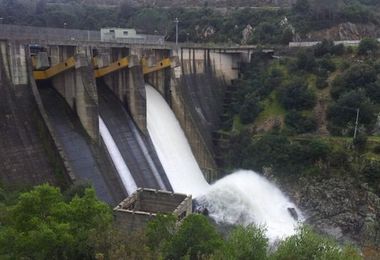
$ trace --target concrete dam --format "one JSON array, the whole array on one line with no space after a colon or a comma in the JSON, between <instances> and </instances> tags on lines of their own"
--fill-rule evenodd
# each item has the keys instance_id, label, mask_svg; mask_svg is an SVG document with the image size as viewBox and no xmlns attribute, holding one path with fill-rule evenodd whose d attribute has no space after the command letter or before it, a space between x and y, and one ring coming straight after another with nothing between
<instances>
[{"instance_id":1,"label":"concrete dam","mask_svg":"<svg viewBox=\"0 0 380 260\"><path fill-rule=\"evenodd\" d=\"M209 215L218 223L247 225L253 223L267 226L267 234L271 241L293 234L298 222L290 216L288 210L297 208L277 188L263 177L252 171L238 171L223 178L219 178L213 134L218 129L228 85L239 76L239 64L250 61L254 47L224 47L182 46L146 43L125 43L92 41L87 32L64 30L60 39L59 29L50 39L46 34L37 33L38 28L20 28L16 34L0 32L0 142L0 182L5 185L28 186L47 182L64 188L72 184L88 183L93 186L99 199L115 207L115 214L124 227L133 229L144 224L157 212L165 211L174 212L179 220L192 212L192 197L199 207L208 209ZM301 220L302 214L297 212Z\"/></svg>"},{"instance_id":2,"label":"concrete dam","mask_svg":"<svg viewBox=\"0 0 380 260\"><path fill-rule=\"evenodd\" d=\"M32 41L29 33L26 38L21 35L0 35L1 59L0 134L1 138L0 157L0 181L5 185L34 185L47 182L55 185L64 186L71 183L89 183L93 185L99 198L114 206L138 188L147 188L172 191L173 187L147 127L147 96L145 84L149 84L166 100L183 130L200 171L209 183L219 178L211 134L217 129L226 86L238 77L238 70L240 62L249 62L253 47L217 48L136 44L65 39L42 39L38 33Z\"/></svg>"}]
</instances>

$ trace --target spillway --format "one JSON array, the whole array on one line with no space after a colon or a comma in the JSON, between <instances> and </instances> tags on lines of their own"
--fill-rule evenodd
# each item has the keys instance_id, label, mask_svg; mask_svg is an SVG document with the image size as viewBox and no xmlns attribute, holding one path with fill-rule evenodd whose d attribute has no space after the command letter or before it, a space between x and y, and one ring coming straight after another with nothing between
<instances>
[{"instance_id":1,"label":"spillway","mask_svg":"<svg viewBox=\"0 0 380 260\"><path fill-rule=\"evenodd\" d=\"M116 204L121 197L123 197L123 192L117 181L110 179L112 178L111 173L107 169L103 169L99 162L91 143L74 112L70 108L62 96L60 96L58 92L51 87L40 87L39 91L43 104L48 115L49 121L53 127L56 135L63 147L62 147L76 176L81 179L92 183L99 198L110 204ZM106 172L107 176L101 173Z\"/></svg>"},{"instance_id":2,"label":"spillway","mask_svg":"<svg viewBox=\"0 0 380 260\"><path fill-rule=\"evenodd\" d=\"M118 173L128 194L131 194L137 190L137 186L133 178L129 169L126 164L114 140L107 127L104 123L103 119L99 115L99 131L101 135L109 153L111 158Z\"/></svg>"},{"instance_id":3,"label":"spillway","mask_svg":"<svg viewBox=\"0 0 380 260\"><path fill-rule=\"evenodd\" d=\"M186 137L173 112L162 96L152 86L146 85L147 105L147 122L148 130L159 157L174 191L193 195L197 202L209 210L209 215L216 221L222 223L247 225L251 223L266 227L266 234L271 241L289 236L295 233L298 222L289 215L288 208L296 208L294 204L273 184L258 174L252 171L241 170L231 174L211 185L207 183L196 161ZM296 209L298 215L302 218L301 213Z\"/></svg>"},{"instance_id":4,"label":"spillway","mask_svg":"<svg viewBox=\"0 0 380 260\"><path fill-rule=\"evenodd\" d=\"M114 146L110 151L117 151L117 160L119 167L123 168L122 172L126 173L125 167L131 176L134 183L132 186L165 190L171 190L171 187L159 160L155 158L154 148L149 146L149 142L145 136L143 136L137 128L123 105L106 84L102 81L97 81L99 100L99 111L101 118L103 133L109 134L107 140L109 140L108 145ZM127 186L132 182L122 177L124 183L131 191L135 188ZM122 166L121 161L127 166ZM126 174L122 174L121 176L126 176Z\"/></svg>"}]
</instances>

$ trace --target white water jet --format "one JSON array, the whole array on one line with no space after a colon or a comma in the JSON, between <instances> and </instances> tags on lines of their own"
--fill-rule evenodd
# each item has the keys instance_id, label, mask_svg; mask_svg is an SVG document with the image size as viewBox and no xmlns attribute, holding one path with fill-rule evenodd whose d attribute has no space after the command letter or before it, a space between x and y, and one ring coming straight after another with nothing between
<instances>
[{"instance_id":1,"label":"white water jet","mask_svg":"<svg viewBox=\"0 0 380 260\"><path fill-rule=\"evenodd\" d=\"M201 205L207 208L211 217L216 221L222 223L247 225L252 223L266 227L266 233L270 241L287 237L295 233L298 222L291 217L288 208L296 208L294 204L273 184L255 172L246 170L240 170L223 178L211 185L207 183L193 155L189 144L180 125L171 109L160 94L150 86L146 84L147 100L147 127L158 155L174 191L182 193L192 194ZM297 210L298 216L302 218L301 213Z\"/></svg>"},{"instance_id":2,"label":"white water jet","mask_svg":"<svg viewBox=\"0 0 380 260\"><path fill-rule=\"evenodd\" d=\"M209 185L204 178L202 173L196 161L186 138L174 114L163 98L153 87L146 85L147 107L147 127L151 138L161 163L175 192L186 193L191 194L196 197L202 194L207 190Z\"/></svg>"},{"instance_id":3,"label":"white water jet","mask_svg":"<svg viewBox=\"0 0 380 260\"><path fill-rule=\"evenodd\" d=\"M113 138L107 127L101 117L99 115L99 131L103 139L109 154L120 177L125 188L129 195L130 195L137 190L137 186L131 174L129 169L126 164Z\"/></svg>"}]
</instances>

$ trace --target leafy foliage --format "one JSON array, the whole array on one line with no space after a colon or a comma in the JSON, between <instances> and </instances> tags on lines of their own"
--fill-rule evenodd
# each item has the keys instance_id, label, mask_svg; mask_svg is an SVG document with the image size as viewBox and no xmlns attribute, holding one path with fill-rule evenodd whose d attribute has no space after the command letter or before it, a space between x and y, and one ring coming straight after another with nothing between
<instances>
[{"instance_id":1,"label":"leafy foliage","mask_svg":"<svg viewBox=\"0 0 380 260\"><path fill-rule=\"evenodd\" d=\"M336 103L333 104L328 108L327 115L330 124L329 126L332 132L339 135L344 134L344 130L348 131L351 135L356 118L356 109L360 109L359 124L365 126L368 130L372 129L374 123L376 119L374 112L374 107L372 102L365 95L364 91L360 90L356 91L352 90L339 98Z\"/></svg>"},{"instance_id":2,"label":"leafy foliage","mask_svg":"<svg viewBox=\"0 0 380 260\"><path fill-rule=\"evenodd\" d=\"M36 186L31 192L26 192L21 194L16 204L6 208L7 213L3 224L0 228L0 255L16 258L54 259L61 258L80 259L89 257L94 254L92 246L89 242L90 236L108 228L112 220L111 212L107 205L102 203L97 200L93 189L86 189L85 194L81 197L75 196L70 202L65 202L64 198L58 189L47 185Z\"/></svg>"},{"instance_id":3,"label":"leafy foliage","mask_svg":"<svg viewBox=\"0 0 380 260\"><path fill-rule=\"evenodd\" d=\"M377 39L368 38L364 38L360 43L358 49L358 54L363 55L367 55L372 52L373 53L374 53L378 50L379 46Z\"/></svg>"},{"instance_id":4,"label":"leafy foliage","mask_svg":"<svg viewBox=\"0 0 380 260\"><path fill-rule=\"evenodd\" d=\"M261 112L261 108L259 105L259 99L253 94L251 94L246 97L242 106L241 106L239 115L240 115L241 122L245 124L251 123L256 119L257 115Z\"/></svg>"},{"instance_id":5,"label":"leafy foliage","mask_svg":"<svg viewBox=\"0 0 380 260\"><path fill-rule=\"evenodd\" d=\"M308 227L302 227L299 232L295 235L288 238L280 243L278 249L273 255L273 259L279 260L284 259L282 260L292 259L296 260L307 259L325 259L348 260L361 259L357 252L350 247L346 246L341 250L337 243L329 239L315 233Z\"/></svg>"},{"instance_id":6,"label":"leafy foliage","mask_svg":"<svg viewBox=\"0 0 380 260\"><path fill-rule=\"evenodd\" d=\"M179 259L187 255L192 259L197 259L197 257L210 255L222 247L223 243L222 239L215 229L203 215L193 214L185 218L178 231L174 235L172 239L168 248L168 253L167 257L173 259Z\"/></svg>"},{"instance_id":7,"label":"leafy foliage","mask_svg":"<svg viewBox=\"0 0 380 260\"><path fill-rule=\"evenodd\" d=\"M237 226L229 235L224 247L223 253L224 259L240 259L263 260L267 258L268 240L265 235L263 228L257 227L253 225L250 225L246 227L241 226Z\"/></svg>"},{"instance_id":8,"label":"leafy foliage","mask_svg":"<svg viewBox=\"0 0 380 260\"><path fill-rule=\"evenodd\" d=\"M300 110L312 108L315 104L316 100L315 94L309 89L304 80L300 79L295 79L290 82L281 90L280 95L280 100L283 106L287 109L291 109Z\"/></svg>"},{"instance_id":9,"label":"leafy foliage","mask_svg":"<svg viewBox=\"0 0 380 260\"><path fill-rule=\"evenodd\" d=\"M148 246L153 250L160 250L164 252L167 250L168 244L173 238L176 231L176 220L175 216L171 215L158 215L155 219L149 222L146 229L146 235L148 239Z\"/></svg>"},{"instance_id":10,"label":"leafy foliage","mask_svg":"<svg viewBox=\"0 0 380 260\"><path fill-rule=\"evenodd\" d=\"M312 132L316 130L317 124L315 118L311 116L305 116L300 113L300 112L295 111L291 111L286 115L285 122L287 126L291 131L296 133L299 134L310 132Z\"/></svg>"}]
</instances>

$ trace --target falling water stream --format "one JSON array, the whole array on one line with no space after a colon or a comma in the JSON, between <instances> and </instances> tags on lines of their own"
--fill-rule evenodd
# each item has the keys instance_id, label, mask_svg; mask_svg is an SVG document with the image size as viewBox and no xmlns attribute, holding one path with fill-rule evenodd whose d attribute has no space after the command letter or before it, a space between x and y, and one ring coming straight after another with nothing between
<instances>
[{"instance_id":1,"label":"falling water stream","mask_svg":"<svg viewBox=\"0 0 380 260\"><path fill-rule=\"evenodd\" d=\"M147 101L147 124L149 133L168 178L175 192L192 194L199 204L208 209L210 216L217 222L222 223L247 225L253 223L265 227L268 238L273 241L294 234L298 222L288 213L288 208L296 208L294 204L273 184L257 173L247 170L239 170L223 178L211 185L207 183L196 161L183 131L171 109L163 98L153 87L146 85Z\"/></svg>"},{"instance_id":2,"label":"falling water stream","mask_svg":"<svg viewBox=\"0 0 380 260\"><path fill-rule=\"evenodd\" d=\"M137 186L131 174L129 169L126 164L113 138L104 122L100 116L99 119L99 131L102 137L107 149L110 156L126 190L130 195L137 190Z\"/></svg>"}]
</instances>

